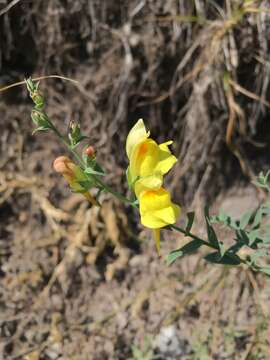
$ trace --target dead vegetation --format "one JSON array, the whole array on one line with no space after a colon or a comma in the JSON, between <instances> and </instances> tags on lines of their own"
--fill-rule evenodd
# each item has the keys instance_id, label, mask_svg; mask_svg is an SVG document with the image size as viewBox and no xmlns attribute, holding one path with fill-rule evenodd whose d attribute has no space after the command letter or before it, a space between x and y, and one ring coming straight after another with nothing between
<instances>
[{"instance_id":1,"label":"dead vegetation","mask_svg":"<svg viewBox=\"0 0 270 360\"><path fill-rule=\"evenodd\" d=\"M268 1L152 0L106 1L97 0L85 1L70 0L26 1L0 3L0 88L20 80L29 75L38 76L56 74L70 77L79 81L77 85L53 79L43 81L42 85L48 101L47 110L65 132L70 120L79 120L97 150L97 154L108 173L107 181L120 190L126 189L124 170L126 164L124 142L129 128L139 117L143 117L159 141L169 138L174 140L174 151L179 158L179 164L169 181L176 200L185 208L198 206L202 201L214 201L217 195L229 187L247 183L260 171L269 168L269 71L270 7ZM136 215L110 198L105 198L101 209L88 208L81 198L70 194L62 181L50 170L53 159L64 151L49 135L31 136L30 102L23 86L0 92L1 135L0 182L0 306L1 310L0 349L4 359L56 359L62 355L64 359L127 359L131 354L131 344L141 346L146 334L157 336L164 327L173 325L182 341L182 359L201 359L202 353L208 359L267 359L269 355L269 329L263 280L241 269L233 271L215 268L212 272L195 256L168 269L154 257L153 246L141 242L135 235ZM166 243L163 253L175 246ZM156 349L162 359L167 356Z\"/></svg>"}]
</instances>

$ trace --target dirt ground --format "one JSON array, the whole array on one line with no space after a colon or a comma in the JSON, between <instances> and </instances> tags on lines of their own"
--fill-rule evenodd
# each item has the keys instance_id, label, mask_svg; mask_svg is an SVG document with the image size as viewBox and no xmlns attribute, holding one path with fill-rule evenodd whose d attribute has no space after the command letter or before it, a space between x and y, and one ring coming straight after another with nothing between
<instances>
[{"instance_id":1,"label":"dirt ground","mask_svg":"<svg viewBox=\"0 0 270 360\"><path fill-rule=\"evenodd\" d=\"M96 149L98 158L108 174L106 181L121 192L126 193L125 169L127 165L124 148L128 129L142 116L157 141L174 139L173 151L180 160L168 177L168 185L175 201L182 205L183 214L178 223L184 223L186 211L196 210L197 218L194 231L204 234L201 210L206 201L214 212L221 206L236 216L263 199L250 182L259 171L269 169L269 80L269 5L267 1L134 1L69 0L65 1L5 1L0 2L0 89L25 77L57 74L76 79L80 85L53 79L41 81L41 86L47 102L46 111L65 134L71 120L80 121L82 128ZM108 195L103 195L100 208L90 206L80 195L71 193L63 180L52 169L53 159L67 152L50 133L32 135L31 102L23 85L0 92L0 360L47 360L128 360L175 360L270 360L269 280L242 267L232 268L205 264L200 252L167 267L163 257L186 241L181 235L165 232L161 250L161 258L157 256L151 234L140 226L138 214L131 208L123 205ZM232 235L219 228L219 236L225 241Z\"/></svg>"},{"instance_id":2,"label":"dirt ground","mask_svg":"<svg viewBox=\"0 0 270 360\"><path fill-rule=\"evenodd\" d=\"M157 256L153 241L147 231L134 230L126 217L131 214L131 209L125 209L109 197L103 200L101 208L92 208L78 195L70 194L59 179L49 171L43 176L30 176L32 159L22 155L23 169L15 175L1 171L1 182L4 200L1 206L1 355L3 359L175 359L269 359L269 288L266 279L241 268L236 269L207 265L198 254L167 267L164 262L164 255L186 241L178 235L167 236L162 245L161 259ZM241 189L237 188L235 193L228 195L222 205L227 210L236 211L237 204L256 202L256 193L253 188ZM46 141L39 141L41 148L40 155L52 151ZM32 152L37 164L44 158L37 159L37 152ZM134 348L143 352L138 358ZM202 231L201 227L197 226L197 231Z\"/></svg>"}]
</instances>

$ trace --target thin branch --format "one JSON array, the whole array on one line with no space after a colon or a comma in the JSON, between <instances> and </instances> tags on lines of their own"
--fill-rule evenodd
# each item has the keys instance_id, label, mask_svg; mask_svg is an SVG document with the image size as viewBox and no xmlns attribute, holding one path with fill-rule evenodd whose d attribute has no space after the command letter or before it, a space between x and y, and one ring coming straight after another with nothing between
<instances>
[{"instance_id":1,"label":"thin branch","mask_svg":"<svg viewBox=\"0 0 270 360\"><path fill-rule=\"evenodd\" d=\"M75 83L77 86L79 83L79 82L73 79L62 76L56 75L49 75L47 76L43 76L31 79L34 81L38 81L51 78L56 78L69 81ZM11 88L21 85L25 85L25 80L23 81L17 82L0 88L0 92L2 92Z\"/></svg>"},{"instance_id":2,"label":"thin branch","mask_svg":"<svg viewBox=\"0 0 270 360\"><path fill-rule=\"evenodd\" d=\"M0 16L1 16L7 12L18 3L22 0L14 0L4 8L1 10L0 11Z\"/></svg>"}]
</instances>

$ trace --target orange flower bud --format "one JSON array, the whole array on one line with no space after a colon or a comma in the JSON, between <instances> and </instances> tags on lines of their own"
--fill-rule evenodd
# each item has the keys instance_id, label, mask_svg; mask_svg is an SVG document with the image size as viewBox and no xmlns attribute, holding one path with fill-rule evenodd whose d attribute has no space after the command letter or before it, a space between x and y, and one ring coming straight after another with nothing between
<instances>
[{"instance_id":1,"label":"orange flower bud","mask_svg":"<svg viewBox=\"0 0 270 360\"><path fill-rule=\"evenodd\" d=\"M88 191L85 191L85 189L80 183L80 181L85 181L88 179L87 178L79 166L76 165L71 159L66 156L60 156L54 160L53 167L55 171L63 175L73 191L82 193L89 202L93 205L98 205L98 203Z\"/></svg>"},{"instance_id":2,"label":"orange flower bud","mask_svg":"<svg viewBox=\"0 0 270 360\"><path fill-rule=\"evenodd\" d=\"M85 149L85 153L88 157L93 158L95 155L95 151L94 147L90 145L91 146L89 146Z\"/></svg>"},{"instance_id":3,"label":"orange flower bud","mask_svg":"<svg viewBox=\"0 0 270 360\"><path fill-rule=\"evenodd\" d=\"M73 161L66 156L60 156L54 160L53 167L55 171L62 174L66 179L69 182L73 181L76 178L75 171L76 166Z\"/></svg>"}]
</instances>

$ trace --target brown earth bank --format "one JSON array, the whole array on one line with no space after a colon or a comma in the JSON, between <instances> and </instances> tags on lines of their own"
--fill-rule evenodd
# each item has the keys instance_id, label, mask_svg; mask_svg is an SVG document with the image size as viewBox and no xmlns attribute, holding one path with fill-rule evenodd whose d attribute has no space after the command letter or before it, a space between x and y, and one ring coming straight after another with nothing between
<instances>
[{"instance_id":1,"label":"brown earth bank","mask_svg":"<svg viewBox=\"0 0 270 360\"><path fill-rule=\"evenodd\" d=\"M212 204L213 213L221 206L236 216L259 203L263 198L250 183L256 174L269 169L269 76L270 6L268 1L129 0L124 1L80 0L15 1L1 0L0 5L0 88L26 78L57 74L77 80L79 84L53 79L42 80L40 85L46 99L46 111L65 134L71 120L80 122L107 173L106 181L121 192L127 192L125 142L128 131L138 118L143 117L153 137L159 141L174 140L172 150L180 160L167 178L174 200L182 205L184 211L179 223L184 223L186 211L197 210L196 232L205 233L200 214L204 203ZM34 134L30 116L32 104L23 85L0 92L0 147L0 359L83 359L200 359L270 359L269 292L267 280L242 267L234 268L211 266L205 263L201 254L195 254L167 267L163 259L167 253L187 241L182 236L165 232L159 259L149 232L140 227L138 213L107 195L103 195L100 208L90 207L80 195L70 193L65 183L52 169L53 159L67 152L50 133ZM219 236L226 241L232 235L219 228Z\"/></svg>"}]
</instances>

